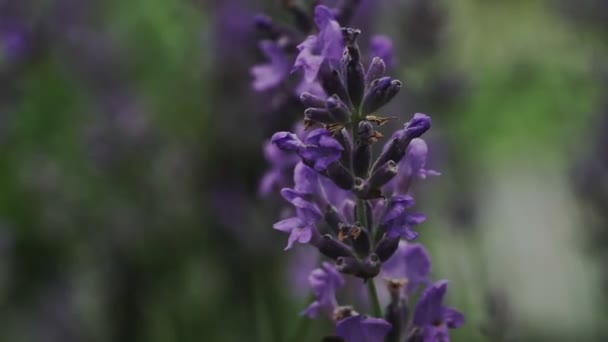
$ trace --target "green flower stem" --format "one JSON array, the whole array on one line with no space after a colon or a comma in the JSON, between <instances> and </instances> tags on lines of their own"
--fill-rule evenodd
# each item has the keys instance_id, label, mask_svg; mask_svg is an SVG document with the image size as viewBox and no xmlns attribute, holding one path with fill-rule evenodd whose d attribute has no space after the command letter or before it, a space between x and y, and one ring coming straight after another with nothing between
<instances>
[{"instance_id":1,"label":"green flower stem","mask_svg":"<svg viewBox=\"0 0 608 342\"><path fill-rule=\"evenodd\" d=\"M372 304L373 313L374 317L382 318L383 317L382 308L381 308L378 296L375 285L373 279L369 279L367 282L368 293Z\"/></svg>"}]
</instances>

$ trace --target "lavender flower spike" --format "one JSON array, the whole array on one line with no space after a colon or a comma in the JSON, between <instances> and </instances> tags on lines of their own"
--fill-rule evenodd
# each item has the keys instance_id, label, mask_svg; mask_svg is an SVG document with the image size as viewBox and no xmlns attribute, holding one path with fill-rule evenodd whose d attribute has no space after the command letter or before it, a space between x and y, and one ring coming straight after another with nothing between
<instances>
[{"instance_id":1,"label":"lavender flower spike","mask_svg":"<svg viewBox=\"0 0 608 342\"><path fill-rule=\"evenodd\" d=\"M254 78L253 83L253 88L257 91L263 91L278 86L285 78L289 73L289 63L288 58L285 53L278 44L270 40L265 40L260 43L260 48L268 59L269 63L253 66L251 69L251 74Z\"/></svg>"},{"instance_id":2,"label":"lavender flower spike","mask_svg":"<svg viewBox=\"0 0 608 342\"><path fill-rule=\"evenodd\" d=\"M383 342L385 337L391 329L391 325L383 319L364 316L365 315L356 315L340 320L337 324L336 329L336 333L339 337L343 338L345 342Z\"/></svg>"},{"instance_id":3,"label":"lavender flower spike","mask_svg":"<svg viewBox=\"0 0 608 342\"><path fill-rule=\"evenodd\" d=\"M306 82L310 83L314 82L316 78L321 66L325 60L338 61L341 57L344 46L342 35L338 22L336 21L332 12L328 7L321 5L315 7L314 19L319 31L318 35L312 35L307 37L305 41L298 45L299 54L296 58L293 70L303 69L304 73L304 78Z\"/></svg>"},{"instance_id":4,"label":"lavender flower spike","mask_svg":"<svg viewBox=\"0 0 608 342\"><path fill-rule=\"evenodd\" d=\"M421 329L419 332L425 342L449 342L449 334L448 329L452 329L460 327L464 322L464 315L458 311L452 308L443 305L443 300L447 290L447 281L442 280L427 288L418 302L415 308L414 317L413 321L416 326Z\"/></svg>"},{"instance_id":5,"label":"lavender flower spike","mask_svg":"<svg viewBox=\"0 0 608 342\"><path fill-rule=\"evenodd\" d=\"M336 290L344 285L344 280L342 276L330 262L324 262L321 268L314 269L311 273L308 279L315 296L315 301L308 306L301 314L313 318L319 314L319 311L324 311L329 316L333 315L334 310L337 306L335 295Z\"/></svg>"}]
</instances>

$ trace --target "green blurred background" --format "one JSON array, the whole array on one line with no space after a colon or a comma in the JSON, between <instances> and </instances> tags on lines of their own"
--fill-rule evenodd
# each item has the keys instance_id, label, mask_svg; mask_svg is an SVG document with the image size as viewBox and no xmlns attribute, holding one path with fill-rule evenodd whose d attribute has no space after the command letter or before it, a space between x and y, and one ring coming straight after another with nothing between
<instances>
[{"instance_id":1,"label":"green blurred background","mask_svg":"<svg viewBox=\"0 0 608 342\"><path fill-rule=\"evenodd\" d=\"M249 68L261 60L249 18L263 10L288 23L290 18L281 11L280 1L136 0L58 0L52 1L0 0L0 341L288 341L307 300L291 277L295 254L311 250L283 253L284 237L270 227L278 218L277 199L258 199L257 186L266 165L260 144L276 130L287 129L300 113L269 113L267 96L250 90ZM433 277L450 279L449 303L465 312L467 324L452 334L453 341L600 341L608 339L608 252L608 159L605 151L608 126L608 103L603 96L608 82L608 6L604 1L382 0L362 19L364 31L391 36L397 53L394 73L405 85L393 114L405 118L418 111L432 115L431 166L443 174L417 188L420 205L429 218L421 236L433 256ZM332 330L327 322L313 321L304 340L317 341Z\"/></svg>"}]
</instances>

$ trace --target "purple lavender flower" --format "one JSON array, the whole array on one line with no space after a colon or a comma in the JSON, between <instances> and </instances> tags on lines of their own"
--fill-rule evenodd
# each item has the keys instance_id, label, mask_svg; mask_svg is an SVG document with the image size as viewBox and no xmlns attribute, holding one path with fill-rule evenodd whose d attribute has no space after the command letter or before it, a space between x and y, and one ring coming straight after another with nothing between
<instances>
[{"instance_id":1,"label":"purple lavender flower","mask_svg":"<svg viewBox=\"0 0 608 342\"><path fill-rule=\"evenodd\" d=\"M398 280L405 280L406 284L406 293L411 293L417 289L420 284L425 284L429 279L431 268L431 262L427 250L420 244L409 244L401 240L398 248L394 255L387 261L383 265L383 274L386 278Z\"/></svg>"},{"instance_id":2,"label":"purple lavender flower","mask_svg":"<svg viewBox=\"0 0 608 342\"><path fill-rule=\"evenodd\" d=\"M354 316L348 317L341 320L337 323L336 330L337 335L344 339L345 342L383 342L385 337L391 329L391 325L383 319L370 317L363 315L356 315Z\"/></svg>"},{"instance_id":3,"label":"purple lavender flower","mask_svg":"<svg viewBox=\"0 0 608 342\"><path fill-rule=\"evenodd\" d=\"M285 78L289 72L289 59L281 47L276 43L270 40L265 40L260 43L260 48L269 61L268 63L253 66L251 69L251 73L254 79L253 84L253 88L257 91L263 91L278 86Z\"/></svg>"},{"instance_id":4,"label":"purple lavender flower","mask_svg":"<svg viewBox=\"0 0 608 342\"><path fill-rule=\"evenodd\" d=\"M323 171L331 164L339 159L344 149L340 143L336 139L332 137L330 132L322 128L311 131L308 135L303 143L295 134L287 132L278 132L273 135L271 141L281 149L287 151L296 151L308 165L309 163L316 171Z\"/></svg>"},{"instance_id":5,"label":"purple lavender flower","mask_svg":"<svg viewBox=\"0 0 608 342\"><path fill-rule=\"evenodd\" d=\"M270 169L265 172L260 183L258 192L260 196L267 196L273 189L286 187L291 178L290 174L295 164L297 164L300 158L296 155L283 151L270 141L267 141L264 145L264 154L265 158L271 165Z\"/></svg>"},{"instance_id":6,"label":"purple lavender flower","mask_svg":"<svg viewBox=\"0 0 608 342\"><path fill-rule=\"evenodd\" d=\"M315 7L314 17L315 23L319 30L319 34L308 36L298 47L299 52L294 64L294 70L303 69L305 81L310 83L315 81L318 73L323 62L327 60L332 61L337 61L341 58L344 47L343 39L339 24L335 19L334 15L328 7L320 5Z\"/></svg>"},{"instance_id":7,"label":"purple lavender flower","mask_svg":"<svg viewBox=\"0 0 608 342\"><path fill-rule=\"evenodd\" d=\"M449 334L448 329L454 329L460 327L464 322L464 315L460 312L452 308L443 305L443 300L447 290L447 281L443 280L437 282L425 290L425 291L415 307L413 323L422 330L420 332L425 342L449 342Z\"/></svg>"},{"instance_id":8,"label":"purple lavender flower","mask_svg":"<svg viewBox=\"0 0 608 342\"><path fill-rule=\"evenodd\" d=\"M378 57L382 59L389 68L394 65L393 56L393 45L392 41L388 36L382 35L374 35L370 40L370 59L374 57Z\"/></svg>"},{"instance_id":9,"label":"purple lavender flower","mask_svg":"<svg viewBox=\"0 0 608 342\"><path fill-rule=\"evenodd\" d=\"M342 276L330 262L324 262L321 268L314 269L311 273L308 279L315 296L315 301L308 306L301 314L313 318L317 316L321 310L329 316L333 315L334 310L337 306L337 303L335 295L336 290L344 285L344 280Z\"/></svg>"},{"instance_id":10,"label":"purple lavender flower","mask_svg":"<svg viewBox=\"0 0 608 342\"><path fill-rule=\"evenodd\" d=\"M28 50L28 38L29 32L27 28L15 22L5 22L0 25L0 57L5 57L7 60L16 59L23 55Z\"/></svg>"},{"instance_id":11,"label":"purple lavender flower","mask_svg":"<svg viewBox=\"0 0 608 342\"><path fill-rule=\"evenodd\" d=\"M288 242L285 250L292 248L294 242L305 243L309 243L316 233L315 223L323 217L322 213L316 205L304 199L301 194L298 193L292 189L285 188L281 190L282 196L296 208L296 216L282 220L274 224L274 229L289 233Z\"/></svg>"},{"instance_id":12,"label":"purple lavender flower","mask_svg":"<svg viewBox=\"0 0 608 342\"><path fill-rule=\"evenodd\" d=\"M419 234L411 228L423 222L424 222L426 218L423 214L411 213L405 210L412 207L415 203L413 197L408 195L394 195L388 202L385 213L381 219L381 224L389 237L395 237L400 236L408 240L414 240Z\"/></svg>"}]
</instances>

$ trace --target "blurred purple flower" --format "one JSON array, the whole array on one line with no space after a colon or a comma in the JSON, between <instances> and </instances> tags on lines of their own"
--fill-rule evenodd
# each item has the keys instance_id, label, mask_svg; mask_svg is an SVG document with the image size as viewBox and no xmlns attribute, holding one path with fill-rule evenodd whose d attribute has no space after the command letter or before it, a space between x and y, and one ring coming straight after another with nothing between
<instances>
[{"instance_id":1,"label":"blurred purple flower","mask_svg":"<svg viewBox=\"0 0 608 342\"><path fill-rule=\"evenodd\" d=\"M264 64L256 65L251 68L251 73L254 78L253 83L253 88L257 91L263 91L278 86L285 78L289 73L290 65L288 57L280 46L276 43L270 40L265 40L260 43L260 47L269 62Z\"/></svg>"},{"instance_id":2,"label":"blurred purple flower","mask_svg":"<svg viewBox=\"0 0 608 342\"><path fill-rule=\"evenodd\" d=\"M330 316L333 315L334 310L337 306L335 295L336 290L344 285L344 280L341 274L336 269L332 263L324 262L321 268L314 269L311 273L308 279L315 296L315 300L300 314L313 318L316 317L321 310Z\"/></svg>"},{"instance_id":3,"label":"blurred purple flower","mask_svg":"<svg viewBox=\"0 0 608 342\"><path fill-rule=\"evenodd\" d=\"M413 323L421 329L421 334L425 342L440 342L449 341L449 334L448 329L454 329L460 327L464 322L464 315L460 312L452 308L443 305L443 300L447 291L447 281L443 280L437 282L426 289L417 304L415 308Z\"/></svg>"},{"instance_id":4,"label":"blurred purple flower","mask_svg":"<svg viewBox=\"0 0 608 342\"><path fill-rule=\"evenodd\" d=\"M370 317L363 315L357 315L348 317L337 322L336 331L337 335L344 339L345 342L383 342L385 337L391 329L391 325L383 319Z\"/></svg>"},{"instance_id":5,"label":"blurred purple flower","mask_svg":"<svg viewBox=\"0 0 608 342\"><path fill-rule=\"evenodd\" d=\"M314 16L314 20L319 30L318 34L309 36L298 47L299 52L294 64L294 70L303 69L305 81L311 83L315 81L318 73L322 64L325 60L334 61L338 61L341 57L344 48L344 44L341 29L330 8L320 5L315 8Z\"/></svg>"},{"instance_id":6,"label":"blurred purple flower","mask_svg":"<svg viewBox=\"0 0 608 342\"><path fill-rule=\"evenodd\" d=\"M14 60L18 59L26 53L28 49L28 37L30 34L29 30L23 25L16 22L7 21L5 22L0 22L0 55L3 59L10 60Z\"/></svg>"},{"instance_id":7,"label":"blurred purple flower","mask_svg":"<svg viewBox=\"0 0 608 342\"><path fill-rule=\"evenodd\" d=\"M392 67L394 63L393 58L393 45L392 41L388 36L382 35L374 35L370 40L370 55L369 53L370 60L375 57L378 57L382 59L388 67Z\"/></svg>"},{"instance_id":8,"label":"blurred purple flower","mask_svg":"<svg viewBox=\"0 0 608 342\"><path fill-rule=\"evenodd\" d=\"M411 293L417 289L420 284L425 284L429 279L431 268L431 264L430 257L426 249L420 244L409 244L401 239L398 249L392 257L383 264L383 274L386 278L406 281L406 293Z\"/></svg>"}]
</instances>

